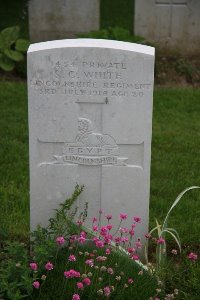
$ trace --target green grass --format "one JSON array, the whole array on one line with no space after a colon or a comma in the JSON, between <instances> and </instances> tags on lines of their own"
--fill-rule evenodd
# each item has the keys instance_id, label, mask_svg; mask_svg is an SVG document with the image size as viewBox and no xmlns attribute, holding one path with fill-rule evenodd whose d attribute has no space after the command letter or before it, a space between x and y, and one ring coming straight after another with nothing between
<instances>
[{"instance_id":1,"label":"green grass","mask_svg":"<svg viewBox=\"0 0 200 300\"><path fill-rule=\"evenodd\" d=\"M27 118L27 106L26 85L22 83L5 83L1 82L0 85L0 138L0 164L1 168L0 181L0 233L8 232L11 238L14 236L22 238L26 237L29 229L29 197L28 184L29 180L28 173L28 141Z\"/></svg>"},{"instance_id":2,"label":"green grass","mask_svg":"<svg viewBox=\"0 0 200 300\"><path fill-rule=\"evenodd\" d=\"M153 134L152 145L151 191L150 214L151 226L153 226L153 216L162 221L171 205L180 192L187 187L194 185L200 185L200 171L199 173L200 158L198 152L200 137L200 120L199 116L200 110L200 90L195 90L191 88L179 89L166 89L160 88L155 91L154 102ZM200 228L199 218L200 214L200 191L196 190L186 194L174 210L169 220L169 226L176 228L179 232L183 243L192 243L196 245L200 242L199 232Z\"/></svg>"}]
</instances>

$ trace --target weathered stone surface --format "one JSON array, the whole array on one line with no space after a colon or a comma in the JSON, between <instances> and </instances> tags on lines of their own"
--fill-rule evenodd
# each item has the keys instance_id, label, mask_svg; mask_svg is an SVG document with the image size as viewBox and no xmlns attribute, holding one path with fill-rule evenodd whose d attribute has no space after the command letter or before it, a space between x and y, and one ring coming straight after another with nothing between
<instances>
[{"instance_id":1,"label":"weathered stone surface","mask_svg":"<svg viewBox=\"0 0 200 300\"><path fill-rule=\"evenodd\" d=\"M104 40L79 39L47 42L31 45L28 52L28 84L29 108L30 163L31 230L38 224L45 226L48 220L53 214L53 209L57 208L58 204L71 195L76 184L85 185L85 189L79 200L79 209L83 208L85 202L88 202L88 219L87 224L91 224L91 219L101 208L106 213L111 213L114 218L113 223L117 225L120 212L128 213L129 217L138 215L144 220L138 235L142 236L148 231L148 223L151 145L154 55L154 48L136 44Z\"/></svg>"},{"instance_id":2,"label":"weathered stone surface","mask_svg":"<svg viewBox=\"0 0 200 300\"><path fill-rule=\"evenodd\" d=\"M170 48L179 48L182 52L199 51L200 43L200 0L135 0L135 22L134 26L135 34L140 35L153 42L158 42L162 46L167 46Z\"/></svg>"},{"instance_id":3,"label":"weathered stone surface","mask_svg":"<svg viewBox=\"0 0 200 300\"><path fill-rule=\"evenodd\" d=\"M30 38L32 42L39 42L64 38L73 37L78 33L84 33L99 29L100 8L100 0L34 0L30 0L29 5L29 24Z\"/></svg>"}]
</instances>

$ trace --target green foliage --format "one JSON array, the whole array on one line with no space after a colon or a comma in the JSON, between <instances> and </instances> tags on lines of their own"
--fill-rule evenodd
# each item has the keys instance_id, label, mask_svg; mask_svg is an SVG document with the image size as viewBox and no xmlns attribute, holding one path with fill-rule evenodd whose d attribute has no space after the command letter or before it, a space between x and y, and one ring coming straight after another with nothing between
<instances>
[{"instance_id":1,"label":"green foliage","mask_svg":"<svg viewBox=\"0 0 200 300\"><path fill-rule=\"evenodd\" d=\"M174 63L175 69L176 70L178 74L182 75L186 75L185 76L188 82L192 83L193 81L194 75L197 71L197 70L194 64L191 63L191 61L186 61L188 60L181 58L177 58Z\"/></svg>"},{"instance_id":2,"label":"green foliage","mask_svg":"<svg viewBox=\"0 0 200 300\"><path fill-rule=\"evenodd\" d=\"M33 239L32 242L32 249L34 253L34 259L40 265L44 264L44 262L53 257L53 255L56 251L56 247L55 240L57 236L61 235L65 237L65 240L69 240L70 234L77 232L77 226L72 222L74 218L76 213L72 210L72 206L75 202L83 190L83 186L79 188L79 185L76 185L75 189L71 197L64 202L59 205L60 207L59 209L55 209L55 216L49 219L49 224L46 229L39 226L37 228L31 235Z\"/></svg>"},{"instance_id":3,"label":"green foliage","mask_svg":"<svg viewBox=\"0 0 200 300\"><path fill-rule=\"evenodd\" d=\"M12 26L14 27L9 27L5 29L0 32L0 68L4 70L5 71L11 71L14 69L16 61L17 62L22 62L24 58L24 54L27 50L29 45L29 43L27 40L19 39L19 36L20 30L18 26Z\"/></svg>"},{"instance_id":4,"label":"green foliage","mask_svg":"<svg viewBox=\"0 0 200 300\"><path fill-rule=\"evenodd\" d=\"M85 34L79 34L78 37L87 38L106 39L122 41L137 43L144 44L149 44L143 37L139 36L135 36L131 34L129 30L119 27L111 27L107 29L102 29L97 31L93 31L89 33Z\"/></svg>"},{"instance_id":5,"label":"green foliage","mask_svg":"<svg viewBox=\"0 0 200 300\"><path fill-rule=\"evenodd\" d=\"M60 204L60 208L55 210L56 214L54 218L50 218L49 221L49 225L47 229L48 229L49 233L54 235L54 237L58 235L62 235L66 238L72 233L75 228L72 222L77 212L78 208L77 205L72 211L71 208L72 206L75 202L83 190L83 186L79 187L79 185L76 185L74 192L71 197L72 198L67 199L65 202Z\"/></svg>"},{"instance_id":6,"label":"green foliage","mask_svg":"<svg viewBox=\"0 0 200 300\"><path fill-rule=\"evenodd\" d=\"M30 296L33 289L32 284L35 279L37 279L37 274L31 272L29 265L30 261L37 261L38 267L44 268L44 264L51 259L53 261L57 259L58 249L54 239L60 234L64 234L66 240L71 235L76 225L72 226L72 220L75 215L70 212L71 207L77 199L84 188L76 185L75 190L71 197L62 204L60 209L56 209L56 213L55 217L49 220L50 224L46 229L39 226L37 228L31 235L32 239L31 244L31 255L29 254L28 247L24 243L14 242L10 242L8 241L1 245L2 248L0 254L0 297L2 297L11 300L18 300Z\"/></svg>"},{"instance_id":7,"label":"green foliage","mask_svg":"<svg viewBox=\"0 0 200 300\"><path fill-rule=\"evenodd\" d=\"M26 245L16 242L7 242L2 251L0 257L0 297L5 299L16 300L21 299L28 296L32 293L32 279L30 275L31 273L29 266L28 268L28 263L29 259L27 250Z\"/></svg>"},{"instance_id":8,"label":"green foliage","mask_svg":"<svg viewBox=\"0 0 200 300\"><path fill-rule=\"evenodd\" d=\"M81 293L81 299L93 299L98 296L96 291L108 286L114 286L110 299L136 298L141 299L147 299L153 294L156 287L156 278L150 275L126 255L117 250L119 248L113 248L111 252L106 258L104 265L105 271L101 270L102 263L95 260L95 264L97 268L92 268L84 263L89 256L89 252L96 258L100 255L105 257L105 248L95 248L95 246L87 243L83 245L76 242L72 243L68 242L71 236L83 229L78 225L70 226L70 222L74 219L75 213L70 210L84 188L77 185L72 196L64 202L56 212L55 217L50 219L50 225L46 228L39 227L32 233L31 249L30 254L27 246L25 244L16 242L7 242L2 249L0 259L0 297L9 300L17 300L25 298L30 299L72 299L72 295L76 292ZM92 286L85 286L83 291L77 291L76 283L84 279L82 277L77 280L68 280L63 276L63 272L73 268L77 270L82 274L91 278ZM61 236L65 238L65 243L62 245L56 245L56 237ZM53 270L46 271L45 267L47 261L52 264ZM85 211L79 215L78 219L83 221L86 216ZM73 262L69 262L68 257L73 254L77 259ZM38 290L33 288L33 282L37 282L41 285ZM128 278L133 278L134 282L133 284L128 283ZM106 271L107 268L112 268L113 275ZM35 265L37 269L30 269L30 263ZM98 277L102 277L100 281Z\"/></svg>"},{"instance_id":9,"label":"green foliage","mask_svg":"<svg viewBox=\"0 0 200 300\"><path fill-rule=\"evenodd\" d=\"M171 228L168 227L168 220L170 215L172 211L175 207L180 201L187 191L195 189L199 189L200 187L196 186L193 186L186 189L178 195L178 196L175 200L167 213L167 214L164 220L163 225L160 225L156 218L156 227L153 228L149 233L150 235L156 231L157 231L158 239L163 239L163 243L159 243L157 244L156 253L156 260L158 269L161 268L165 260L166 256L166 242L165 238L166 234L169 234L173 238L179 249L180 254L182 250L181 247L181 243L180 238L178 233L175 229ZM146 259L147 257L147 252L146 254ZM147 250L147 248L144 249Z\"/></svg>"}]
</instances>

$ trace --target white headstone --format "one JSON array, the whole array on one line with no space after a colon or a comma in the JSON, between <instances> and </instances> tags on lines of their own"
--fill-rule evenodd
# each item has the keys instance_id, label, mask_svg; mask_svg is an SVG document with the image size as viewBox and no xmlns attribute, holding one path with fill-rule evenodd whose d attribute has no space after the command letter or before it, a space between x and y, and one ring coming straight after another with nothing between
<instances>
[{"instance_id":1,"label":"white headstone","mask_svg":"<svg viewBox=\"0 0 200 300\"><path fill-rule=\"evenodd\" d=\"M39 42L65 38L74 37L78 33L85 33L89 32L93 30L98 30L100 21L100 0L34 0L29 0L29 22L30 40L33 42Z\"/></svg>"},{"instance_id":2,"label":"white headstone","mask_svg":"<svg viewBox=\"0 0 200 300\"><path fill-rule=\"evenodd\" d=\"M154 66L154 48L136 44L105 40L78 39L47 42L31 45L28 52L29 127L30 147L30 166L31 230L38 224L46 226L48 220L53 214L53 209L58 208L58 203L62 202L71 195L76 184L85 185L84 190L79 200L80 211L84 206L84 202L88 202L88 224L101 208L106 213L111 213L114 219L113 223L118 223L120 212L128 213L129 217L137 215L141 217L143 221L139 235L141 236L148 231L151 145Z\"/></svg>"},{"instance_id":3,"label":"white headstone","mask_svg":"<svg viewBox=\"0 0 200 300\"><path fill-rule=\"evenodd\" d=\"M200 0L135 0L135 15L134 30L136 35L140 35L144 37L148 40L154 42L158 42L159 45L179 48L183 52L199 50L200 44Z\"/></svg>"}]
</instances>

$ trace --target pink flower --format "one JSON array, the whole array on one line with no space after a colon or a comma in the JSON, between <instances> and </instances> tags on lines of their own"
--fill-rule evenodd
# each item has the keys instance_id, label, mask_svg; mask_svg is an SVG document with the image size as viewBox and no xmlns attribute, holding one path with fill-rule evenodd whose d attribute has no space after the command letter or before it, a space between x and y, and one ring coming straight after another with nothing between
<instances>
[{"instance_id":1,"label":"pink flower","mask_svg":"<svg viewBox=\"0 0 200 300\"><path fill-rule=\"evenodd\" d=\"M134 236L135 233L133 229L130 229L129 232L130 235L133 236Z\"/></svg>"},{"instance_id":2,"label":"pink flower","mask_svg":"<svg viewBox=\"0 0 200 300\"><path fill-rule=\"evenodd\" d=\"M111 291L109 286L108 286L103 289L103 290L106 297L108 297L110 295Z\"/></svg>"},{"instance_id":3,"label":"pink flower","mask_svg":"<svg viewBox=\"0 0 200 300\"><path fill-rule=\"evenodd\" d=\"M165 244L165 238L164 240L161 236L158 240L157 238L157 244Z\"/></svg>"},{"instance_id":4,"label":"pink flower","mask_svg":"<svg viewBox=\"0 0 200 300\"><path fill-rule=\"evenodd\" d=\"M113 269L112 268L108 268L107 270L108 274L113 275L114 273Z\"/></svg>"},{"instance_id":5,"label":"pink flower","mask_svg":"<svg viewBox=\"0 0 200 300\"><path fill-rule=\"evenodd\" d=\"M109 231L112 229L113 225L109 224L106 226Z\"/></svg>"},{"instance_id":6,"label":"pink flower","mask_svg":"<svg viewBox=\"0 0 200 300\"><path fill-rule=\"evenodd\" d=\"M87 285L88 287L91 283L91 280L87 277L83 279L83 284Z\"/></svg>"},{"instance_id":7,"label":"pink flower","mask_svg":"<svg viewBox=\"0 0 200 300\"><path fill-rule=\"evenodd\" d=\"M120 219L123 220L127 219L127 214L123 213L120 213Z\"/></svg>"},{"instance_id":8,"label":"pink flower","mask_svg":"<svg viewBox=\"0 0 200 300\"><path fill-rule=\"evenodd\" d=\"M128 281L129 284L132 284L133 283L133 279L131 278L129 278Z\"/></svg>"},{"instance_id":9,"label":"pink flower","mask_svg":"<svg viewBox=\"0 0 200 300\"><path fill-rule=\"evenodd\" d=\"M95 259L99 262L103 262L107 260L107 257L103 256L99 256Z\"/></svg>"},{"instance_id":10,"label":"pink flower","mask_svg":"<svg viewBox=\"0 0 200 300\"><path fill-rule=\"evenodd\" d=\"M139 241L135 242L135 244L136 248L141 249L142 245L140 241Z\"/></svg>"},{"instance_id":11,"label":"pink flower","mask_svg":"<svg viewBox=\"0 0 200 300\"><path fill-rule=\"evenodd\" d=\"M131 226L133 230L136 226L136 225L134 222Z\"/></svg>"},{"instance_id":12,"label":"pink flower","mask_svg":"<svg viewBox=\"0 0 200 300\"><path fill-rule=\"evenodd\" d=\"M83 289L84 286L82 282L78 282L77 285L78 290L79 289Z\"/></svg>"},{"instance_id":13,"label":"pink flower","mask_svg":"<svg viewBox=\"0 0 200 300\"><path fill-rule=\"evenodd\" d=\"M121 242L125 243L129 241L128 237L122 237L121 240Z\"/></svg>"},{"instance_id":14,"label":"pink flower","mask_svg":"<svg viewBox=\"0 0 200 300\"><path fill-rule=\"evenodd\" d=\"M101 235L105 236L103 235L107 234L108 229L107 226L102 226L101 229Z\"/></svg>"},{"instance_id":15,"label":"pink flower","mask_svg":"<svg viewBox=\"0 0 200 300\"><path fill-rule=\"evenodd\" d=\"M95 266L94 265L94 259L89 259L85 261L85 264L90 266L91 267Z\"/></svg>"},{"instance_id":16,"label":"pink flower","mask_svg":"<svg viewBox=\"0 0 200 300\"><path fill-rule=\"evenodd\" d=\"M116 237L114 238L115 242L119 244L121 241L121 237Z\"/></svg>"},{"instance_id":17,"label":"pink flower","mask_svg":"<svg viewBox=\"0 0 200 300\"><path fill-rule=\"evenodd\" d=\"M95 242L96 247L101 248L105 247L104 246L104 242L100 240L99 240Z\"/></svg>"},{"instance_id":18,"label":"pink flower","mask_svg":"<svg viewBox=\"0 0 200 300\"><path fill-rule=\"evenodd\" d=\"M133 221L135 221L137 223L141 223L141 218L139 216L135 216L134 218L133 216Z\"/></svg>"},{"instance_id":19,"label":"pink flower","mask_svg":"<svg viewBox=\"0 0 200 300\"><path fill-rule=\"evenodd\" d=\"M79 236L78 240L81 244L85 243L86 238L84 236L80 235L80 238Z\"/></svg>"},{"instance_id":20,"label":"pink flower","mask_svg":"<svg viewBox=\"0 0 200 300\"><path fill-rule=\"evenodd\" d=\"M93 231L98 231L98 226L96 225L93 226Z\"/></svg>"},{"instance_id":21,"label":"pink flower","mask_svg":"<svg viewBox=\"0 0 200 300\"><path fill-rule=\"evenodd\" d=\"M107 233L104 237L104 241L106 244L110 244L111 240L112 242L113 236L109 234L108 235Z\"/></svg>"},{"instance_id":22,"label":"pink flower","mask_svg":"<svg viewBox=\"0 0 200 300\"><path fill-rule=\"evenodd\" d=\"M72 300L80 300L80 296L77 294L73 294Z\"/></svg>"},{"instance_id":23,"label":"pink flower","mask_svg":"<svg viewBox=\"0 0 200 300\"><path fill-rule=\"evenodd\" d=\"M86 238L87 233L83 231L81 231L80 236L82 236Z\"/></svg>"},{"instance_id":24,"label":"pink flower","mask_svg":"<svg viewBox=\"0 0 200 300\"><path fill-rule=\"evenodd\" d=\"M113 215L109 214L105 216L107 219L107 220L111 220L112 218L112 216Z\"/></svg>"},{"instance_id":25,"label":"pink flower","mask_svg":"<svg viewBox=\"0 0 200 300\"><path fill-rule=\"evenodd\" d=\"M145 234L145 236L148 240L149 239L151 238L151 234Z\"/></svg>"},{"instance_id":26,"label":"pink flower","mask_svg":"<svg viewBox=\"0 0 200 300\"><path fill-rule=\"evenodd\" d=\"M51 262L47 262L45 266L45 269L48 271L52 270L54 266L53 265Z\"/></svg>"},{"instance_id":27,"label":"pink flower","mask_svg":"<svg viewBox=\"0 0 200 300\"><path fill-rule=\"evenodd\" d=\"M132 255L132 259L135 260L139 260L139 257L136 255Z\"/></svg>"},{"instance_id":28,"label":"pink flower","mask_svg":"<svg viewBox=\"0 0 200 300\"><path fill-rule=\"evenodd\" d=\"M68 259L71 263L72 262L76 261L76 257L74 255L70 255Z\"/></svg>"},{"instance_id":29,"label":"pink flower","mask_svg":"<svg viewBox=\"0 0 200 300\"><path fill-rule=\"evenodd\" d=\"M65 277L68 278L74 278L75 277L76 278L80 277L80 273L72 269L68 270L70 271L65 271L64 274Z\"/></svg>"},{"instance_id":30,"label":"pink flower","mask_svg":"<svg viewBox=\"0 0 200 300\"><path fill-rule=\"evenodd\" d=\"M30 263L29 265L32 270L36 271L38 269L38 265L35 263Z\"/></svg>"},{"instance_id":31,"label":"pink flower","mask_svg":"<svg viewBox=\"0 0 200 300\"><path fill-rule=\"evenodd\" d=\"M125 228L120 228L119 231L121 233L127 233L128 232L128 228L124 227Z\"/></svg>"},{"instance_id":32,"label":"pink flower","mask_svg":"<svg viewBox=\"0 0 200 300\"><path fill-rule=\"evenodd\" d=\"M176 249L172 249L172 252L171 250L172 254L177 255L177 250Z\"/></svg>"},{"instance_id":33,"label":"pink flower","mask_svg":"<svg viewBox=\"0 0 200 300\"><path fill-rule=\"evenodd\" d=\"M75 242L78 238L77 235L73 235L71 236L70 237L70 243L71 243Z\"/></svg>"},{"instance_id":34,"label":"pink flower","mask_svg":"<svg viewBox=\"0 0 200 300\"><path fill-rule=\"evenodd\" d=\"M100 209L99 212L99 214L102 214L103 212L104 211Z\"/></svg>"},{"instance_id":35,"label":"pink flower","mask_svg":"<svg viewBox=\"0 0 200 300\"><path fill-rule=\"evenodd\" d=\"M40 285L39 281L34 281L33 284L32 284L35 289L39 289Z\"/></svg>"},{"instance_id":36,"label":"pink flower","mask_svg":"<svg viewBox=\"0 0 200 300\"><path fill-rule=\"evenodd\" d=\"M79 220L78 219L76 223L78 223L76 224L80 226L83 225L83 221Z\"/></svg>"},{"instance_id":37,"label":"pink flower","mask_svg":"<svg viewBox=\"0 0 200 300\"><path fill-rule=\"evenodd\" d=\"M97 218L95 217L93 217L92 221L93 223L97 222Z\"/></svg>"},{"instance_id":38,"label":"pink flower","mask_svg":"<svg viewBox=\"0 0 200 300\"><path fill-rule=\"evenodd\" d=\"M127 249L129 253L134 253L135 251L135 249L130 247Z\"/></svg>"},{"instance_id":39,"label":"pink flower","mask_svg":"<svg viewBox=\"0 0 200 300\"><path fill-rule=\"evenodd\" d=\"M106 254L108 255L112 252L111 251L108 247L106 250Z\"/></svg>"},{"instance_id":40,"label":"pink flower","mask_svg":"<svg viewBox=\"0 0 200 300\"><path fill-rule=\"evenodd\" d=\"M198 255L192 252L188 254L188 258L192 261L196 261L198 259Z\"/></svg>"},{"instance_id":41,"label":"pink flower","mask_svg":"<svg viewBox=\"0 0 200 300\"><path fill-rule=\"evenodd\" d=\"M56 243L59 245L63 245L65 242L65 240L63 236L60 236L56 238Z\"/></svg>"}]
</instances>

